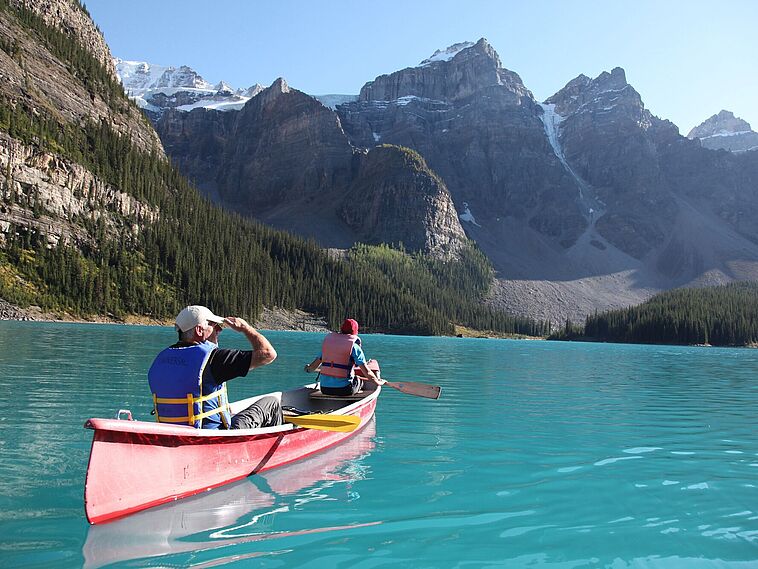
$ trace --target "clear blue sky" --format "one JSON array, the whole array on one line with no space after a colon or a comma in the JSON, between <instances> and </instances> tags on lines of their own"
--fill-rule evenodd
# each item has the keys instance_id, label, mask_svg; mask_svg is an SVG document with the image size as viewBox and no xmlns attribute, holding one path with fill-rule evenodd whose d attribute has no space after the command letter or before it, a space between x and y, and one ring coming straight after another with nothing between
<instances>
[{"instance_id":1,"label":"clear blue sky","mask_svg":"<svg viewBox=\"0 0 758 569\"><path fill-rule=\"evenodd\" d=\"M363 84L380 75L417 64L436 50L458 42L487 38L500 56L504 67L518 73L538 100L544 100L581 73L592 77L620 65L652 113L675 123L683 134L721 109L729 109L758 129L758 0L607 0L603 1L573 0L532 2L504 0L381 0L370 2L363 0L84 0L116 57L165 65L189 65L212 83L223 80L237 88L259 83L268 85L281 75L293 87L311 94L357 94Z\"/></svg>"}]
</instances>

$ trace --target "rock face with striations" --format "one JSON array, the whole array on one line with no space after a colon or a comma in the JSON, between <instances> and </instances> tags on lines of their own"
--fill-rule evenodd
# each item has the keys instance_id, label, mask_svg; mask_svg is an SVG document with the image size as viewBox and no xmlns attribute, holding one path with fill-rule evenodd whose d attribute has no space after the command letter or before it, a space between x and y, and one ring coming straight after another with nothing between
<instances>
[{"instance_id":1,"label":"rock face with striations","mask_svg":"<svg viewBox=\"0 0 758 569\"><path fill-rule=\"evenodd\" d=\"M75 38L83 46L116 78L116 73L110 51L104 38L87 12L77 0L8 0L10 4L20 7L24 7L33 11L49 26L59 29Z\"/></svg>"},{"instance_id":2,"label":"rock face with striations","mask_svg":"<svg viewBox=\"0 0 758 569\"><path fill-rule=\"evenodd\" d=\"M457 250L465 237L457 220L438 221L449 215L452 205L444 184L435 185L433 174L412 161L404 160L399 150L364 153L354 151L336 113L305 93L290 88L283 79L279 79L248 102L241 111L232 113L198 109L188 112L166 111L157 123L157 129L168 152L182 172L195 182L202 191L223 205L281 228L317 238L324 246L348 247L357 239L369 242L403 242L410 248L444 256ZM401 235L391 236L390 227L398 228L400 219L408 221ZM367 199L372 202L370 221L361 221ZM383 202L376 195L393 196L393 201ZM385 178L392 181L380 189L378 183ZM440 226L446 229L438 236L433 235ZM440 194L448 195L448 200L440 199ZM457 224L457 231L448 227Z\"/></svg>"},{"instance_id":3,"label":"rock face with striations","mask_svg":"<svg viewBox=\"0 0 758 569\"><path fill-rule=\"evenodd\" d=\"M741 152L758 150L758 133L752 130L749 123L737 117L730 111L722 110L691 130L687 136L691 139L699 139L703 147L711 149L723 149L732 152Z\"/></svg>"},{"instance_id":4,"label":"rock face with striations","mask_svg":"<svg viewBox=\"0 0 758 569\"><path fill-rule=\"evenodd\" d=\"M655 117L645 109L638 93L627 83L623 70L616 68L610 73L604 72L594 80L580 75L545 103L545 107L558 116L560 148L571 170L585 182L594 199L597 232L609 243L641 263L638 274L647 273L646 280L662 287L702 282L724 282L736 278L754 278L757 269L758 209L758 153L741 156L713 152L681 136L673 123Z\"/></svg>"},{"instance_id":5,"label":"rock face with striations","mask_svg":"<svg viewBox=\"0 0 758 569\"><path fill-rule=\"evenodd\" d=\"M282 78L254 97L239 113L224 113L203 109L188 112L167 111L157 124L157 128L167 150L182 171L197 183L200 189L235 210L261 218L270 210L287 202L315 196L335 188L346 188L350 178L353 154L336 115L308 95L290 88Z\"/></svg>"},{"instance_id":6,"label":"rock face with striations","mask_svg":"<svg viewBox=\"0 0 758 569\"><path fill-rule=\"evenodd\" d=\"M351 185L348 198L341 207L341 216L363 242L402 244L408 249L426 251L438 258L453 257L465 240L465 236L452 200L443 181L429 169L421 156L412 150L391 145L380 145L371 150L361 159L357 174Z\"/></svg>"},{"instance_id":7,"label":"rock face with striations","mask_svg":"<svg viewBox=\"0 0 758 569\"><path fill-rule=\"evenodd\" d=\"M163 154L163 150L155 131L136 108L125 101L114 108L97 93L92 93L90 89L34 35L26 32L13 15L13 10L8 9L5 17L0 19L0 39L7 45L15 45L15 53L9 54L0 50L0 66L3 78L0 82L0 96L11 105L21 103L31 108L59 114L64 121L78 125L87 120L97 122L104 121L115 131L130 138L139 148ZM53 27L70 36L102 64L114 82L119 80L114 68L111 55L104 39L83 8L74 0L11 0L11 6L22 7L35 13L49 26Z\"/></svg>"},{"instance_id":8,"label":"rock face with striations","mask_svg":"<svg viewBox=\"0 0 758 569\"><path fill-rule=\"evenodd\" d=\"M635 258L642 258L665 237L667 221L677 209L671 196L664 190L655 141L659 138L679 136L675 126L652 116L644 106L640 96L627 82L623 68L615 68L610 73L604 72L593 80L582 74L545 102L559 117L559 140L563 153L573 172L586 183L595 203L587 204L593 211L598 233L621 250Z\"/></svg>"},{"instance_id":9,"label":"rock face with striations","mask_svg":"<svg viewBox=\"0 0 758 569\"><path fill-rule=\"evenodd\" d=\"M47 127L78 129L87 121L109 126L114 131L130 139L137 148L164 155L158 136L136 107L118 94L110 97L100 75L90 83L78 73L74 63L60 59L56 47L46 43L43 35L30 28L29 10L47 26L69 36L99 62L117 88L117 79L106 43L84 9L74 0L12 0L0 13L0 103L17 112L16 117L43 117ZM96 234L92 227L98 226L109 237L130 235L139 231L160 215L156 207L141 201L95 175L86 165L44 148L34 136L30 142L22 124L18 129L4 127L0 133L0 164L4 173L4 181L0 190L0 246L9 233L27 232L42 235L50 246L62 242L82 247L96 248L103 233Z\"/></svg>"},{"instance_id":10,"label":"rock face with striations","mask_svg":"<svg viewBox=\"0 0 758 569\"><path fill-rule=\"evenodd\" d=\"M465 203L476 218L491 224L504 223L509 220L518 225L523 224L568 248L586 228L587 220L577 205L578 189L553 152L547 139L541 118L542 110L516 73L502 68L498 55L484 38L473 44L459 44L433 56L417 67L405 69L376 79L363 87L358 101L337 106L344 129L354 145L370 147L380 142L406 146L418 151L445 182L459 211L463 211ZM496 255L497 242L488 252Z\"/></svg>"}]
</instances>

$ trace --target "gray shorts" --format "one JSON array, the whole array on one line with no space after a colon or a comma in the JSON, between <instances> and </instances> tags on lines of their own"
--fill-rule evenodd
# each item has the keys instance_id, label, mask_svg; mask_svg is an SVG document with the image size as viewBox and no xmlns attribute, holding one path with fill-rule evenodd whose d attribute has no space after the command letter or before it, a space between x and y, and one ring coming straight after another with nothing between
<instances>
[{"instance_id":1,"label":"gray shorts","mask_svg":"<svg viewBox=\"0 0 758 569\"><path fill-rule=\"evenodd\" d=\"M277 426L283 424L281 404L277 398L272 396L267 396L260 399L242 411L232 417L231 425L231 429L248 429L272 426Z\"/></svg>"}]
</instances>

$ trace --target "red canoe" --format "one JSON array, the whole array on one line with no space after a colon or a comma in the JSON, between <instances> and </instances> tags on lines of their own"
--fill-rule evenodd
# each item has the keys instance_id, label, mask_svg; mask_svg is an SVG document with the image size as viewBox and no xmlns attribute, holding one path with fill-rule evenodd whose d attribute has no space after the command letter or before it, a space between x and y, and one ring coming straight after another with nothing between
<instances>
[{"instance_id":1,"label":"red canoe","mask_svg":"<svg viewBox=\"0 0 758 569\"><path fill-rule=\"evenodd\" d=\"M161 504L203 492L245 477L299 460L339 443L357 432L326 431L300 427L292 424L258 429L220 431L196 429L192 427L131 420L92 418L83 425L94 431L85 487L85 507L87 519L95 525ZM381 388L367 381L363 392L352 398L324 398L310 386L265 395L281 396L282 405L295 407L313 413L327 413L334 416L349 415L360 417L360 430L374 414ZM231 403L232 414L241 411L262 395Z\"/></svg>"}]
</instances>

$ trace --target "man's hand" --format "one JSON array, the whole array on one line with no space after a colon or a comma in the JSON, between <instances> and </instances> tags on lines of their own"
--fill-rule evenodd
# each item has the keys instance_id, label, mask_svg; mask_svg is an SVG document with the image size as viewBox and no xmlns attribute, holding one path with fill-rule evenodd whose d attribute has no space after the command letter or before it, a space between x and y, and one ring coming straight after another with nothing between
<instances>
[{"instance_id":1,"label":"man's hand","mask_svg":"<svg viewBox=\"0 0 758 569\"><path fill-rule=\"evenodd\" d=\"M247 321L242 318L236 317L224 317L224 323L232 329L238 332L242 332L243 333L247 330L252 329L252 327Z\"/></svg>"}]
</instances>

